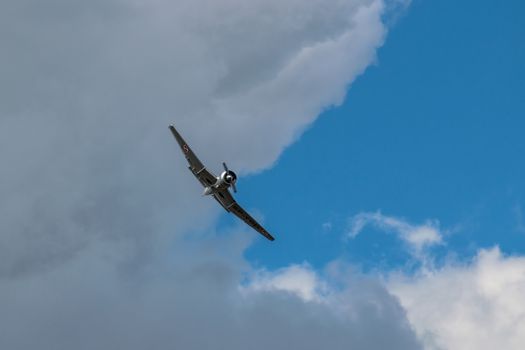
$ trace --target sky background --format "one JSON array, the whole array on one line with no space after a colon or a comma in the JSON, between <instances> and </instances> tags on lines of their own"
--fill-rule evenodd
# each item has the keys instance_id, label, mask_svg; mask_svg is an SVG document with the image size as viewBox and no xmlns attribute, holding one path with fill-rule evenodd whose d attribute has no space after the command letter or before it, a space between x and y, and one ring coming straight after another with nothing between
<instances>
[{"instance_id":1,"label":"sky background","mask_svg":"<svg viewBox=\"0 0 525 350\"><path fill-rule=\"evenodd\" d=\"M263 208L275 231L284 231L280 238L288 242L269 250L259 244L249 250L248 257L281 265L290 261L298 263L305 260L320 266L340 254L370 268L403 264L407 260L395 239L375 231L345 243L340 238L348 229L348 218L362 211L402 217L411 222L422 223L427 220L438 220L443 230L447 231L447 246L440 254L457 253L460 259L470 259L478 249L499 245L506 253L524 253L525 237L523 213L525 164L521 159L525 153L525 92L523 85L525 78L525 42L521 39L525 33L525 27L520 18L523 7L514 1L498 4L482 1L451 2L415 1L394 26L385 44L378 52L378 61L349 89L344 105L327 111L293 145L286 149L275 167L261 175L241 180L240 186L258 187L248 193L238 194L251 205ZM277 193L267 196L275 188Z\"/></svg>"},{"instance_id":2,"label":"sky background","mask_svg":"<svg viewBox=\"0 0 525 350\"><path fill-rule=\"evenodd\" d=\"M525 144L525 27L523 2L403 0L216 0L180 1L63 0L0 0L0 265L0 348L5 349L223 349L469 349L522 349L525 343ZM211 171L219 172L223 160L239 174L237 200L277 238L270 243L202 194L167 127L172 122Z\"/></svg>"}]
</instances>

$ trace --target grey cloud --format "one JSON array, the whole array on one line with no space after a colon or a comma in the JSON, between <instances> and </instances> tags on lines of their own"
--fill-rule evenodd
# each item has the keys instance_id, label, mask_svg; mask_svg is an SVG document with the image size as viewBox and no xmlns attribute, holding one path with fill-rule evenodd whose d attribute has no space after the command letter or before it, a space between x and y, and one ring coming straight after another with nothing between
<instances>
[{"instance_id":1,"label":"grey cloud","mask_svg":"<svg viewBox=\"0 0 525 350\"><path fill-rule=\"evenodd\" d=\"M0 299L9 302L4 304L0 324L2 331L0 346L7 349L55 349L59 348L100 349L126 348L131 350L148 348L159 349L181 348L186 349L288 349L292 348L311 349L327 348L332 349L419 349L420 345L409 327L403 310L395 299L377 282L360 280L339 295L340 311L327 304L306 302L290 294L276 291L255 293L247 296L239 292L238 282L243 272L240 251L229 249L227 257L221 256L222 250L205 248L198 244L181 253L169 267L155 264L142 273L131 276L117 273L106 253L93 250L80 255L71 263L42 274L4 283L0 287ZM216 246L237 245L229 239L222 242L215 241ZM188 256L192 256L193 264L187 264Z\"/></svg>"},{"instance_id":2,"label":"grey cloud","mask_svg":"<svg viewBox=\"0 0 525 350\"><path fill-rule=\"evenodd\" d=\"M194 195L198 187L187 174L166 127L171 122L176 122L207 164L216 171L220 160L228 160L232 168L247 172L261 169L271 164L300 131L326 107L341 102L348 84L373 61L376 49L382 42L385 31L381 22L382 2L368 0L303 2L294 0L241 2L237 1L97 1L91 2L55 0L44 4L34 0L1 2L0 33L2 43L0 95L0 158L3 170L0 174L0 276L12 276L56 265L100 238L133 241L140 256L166 243L164 239L194 224L198 212L205 216L204 225L212 221L218 209Z\"/></svg>"},{"instance_id":3,"label":"grey cloud","mask_svg":"<svg viewBox=\"0 0 525 350\"><path fill-rule=\"evenodd\" d=\"M384 41L385 29L381 21L384 5L380 0L319 1L151 1L9 0L0 2L0 204L0 347L9 349L104 348L282 348L294 343L304 348L379 348L384 340L393 348L412 349L418 346L395 299L385 293L373 296L372 303L385 308L370 309L366 301L346 297L355 318L337 316L332 310L280 293L263 293L244 300L237 290L244 270L251 268L240 256L250 237L220 245L209 232L219 210L213 202L199 196L199 186L189 175L166 126L174 121L213 171L218 169L220 159L228 160L231 166L247 173L270 167L282 150L324 109L341 102L348 86L375 58L375 51ZM193 244L180 238L186 232L206 232L200 242L206 253L189 254ZM218 255L215 243L235 258Z\"/></svg>"}]
</instances>

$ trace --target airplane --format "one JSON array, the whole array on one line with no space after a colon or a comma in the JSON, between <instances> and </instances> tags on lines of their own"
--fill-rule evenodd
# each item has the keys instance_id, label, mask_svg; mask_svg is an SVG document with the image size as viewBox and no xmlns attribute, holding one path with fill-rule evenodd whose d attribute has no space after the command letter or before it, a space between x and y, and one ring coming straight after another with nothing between
<instances>
[{"instance_id":1,"label":"airplane","mask_svg":"<svg viewBox=\"0 0 525 350\"><path fill-rule=\"evenodd\" d=\"M204 187L203 195L211 195L226 211L234 214L270 241L274 241L275 238L269 233L254 219L237 203L229 191L231 187L236 194L237 191L236 185L237 176L234 172L228 169L227 165L223 162L224 171L218 176L216 176L206 169L172 124L169 128L179 145L183 153L189 164L189 169Z\"/></svg>"}]
</instances>

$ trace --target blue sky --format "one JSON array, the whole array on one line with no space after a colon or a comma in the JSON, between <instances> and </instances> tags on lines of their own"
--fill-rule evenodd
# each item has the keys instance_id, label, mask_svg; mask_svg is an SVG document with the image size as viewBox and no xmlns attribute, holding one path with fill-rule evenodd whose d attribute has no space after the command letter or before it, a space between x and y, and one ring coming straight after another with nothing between
<instances>
[{"instance_id":1,"label":"blue sky","mask_svg":"<svg viewBox=\"0 0 525 350\"><path fill-rule=\"evenodd\" d=\"M525 253L525 237L518 213L524 210L525 182L525 136L525 25L520 17L525 8L522 2L462 1L414 1L408 11L393 27L385 44L379 51L377 64L369 68L352 86L343 105L326 111L280 158L275 167L261 174L240 179L239 200L262 211L269 227L279 239L270 249L265 242L259 242L247 252L247 258L272 266L308 261L318 267L339 256L372 268L403 265L408 257L395 237L372 229L352 240L344 241L343 237L348 228L348 218L362 211L378 211L417 223L430 219L438 220L442 229L449 231L442 254L456 253L462 258L471 258L478 248L498 245L507 253ZM323 223L331 223L331 230L323 230Z\"/></svg>"}]
</instances>

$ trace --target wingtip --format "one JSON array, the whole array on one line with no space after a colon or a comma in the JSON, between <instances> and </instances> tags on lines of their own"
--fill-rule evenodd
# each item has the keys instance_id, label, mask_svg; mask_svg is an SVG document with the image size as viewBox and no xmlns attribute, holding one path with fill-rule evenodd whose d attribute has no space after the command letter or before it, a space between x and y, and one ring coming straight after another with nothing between
<instances>
[{"instance_id":1,"label":"wingtip","mask_svg":"<svg viewBox=\"0 0 525 350\"><path fill-rule=\"evenodd\" d=\"M173 124L170 124L169 127L169 129L174 136L177 136L178 134L178 133Z\"/></svg>"}]
</instances>

